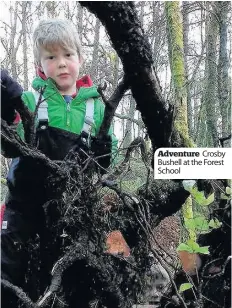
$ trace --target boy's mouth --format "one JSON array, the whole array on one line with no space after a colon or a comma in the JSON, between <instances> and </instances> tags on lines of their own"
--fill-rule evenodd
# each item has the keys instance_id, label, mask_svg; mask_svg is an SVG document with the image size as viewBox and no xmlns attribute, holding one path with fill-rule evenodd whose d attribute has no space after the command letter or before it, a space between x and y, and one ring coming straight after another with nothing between
<instances>
[{"instance_id":1,"label":"boy's mouth","mask_svg":"<svg viewBox=\"0 0 232 308\"><path fill-rule=\"evenodd\" d=\"M68 77L70 75L67 73L61 73L63 74L59 74L58 77Z\"/></svg>"}]
</instances>

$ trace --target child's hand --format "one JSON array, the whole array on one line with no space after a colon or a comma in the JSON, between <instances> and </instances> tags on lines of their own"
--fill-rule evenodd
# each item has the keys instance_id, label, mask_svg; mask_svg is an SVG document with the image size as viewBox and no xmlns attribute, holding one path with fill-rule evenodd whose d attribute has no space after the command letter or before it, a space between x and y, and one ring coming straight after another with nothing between
<instances>
[{"instance_id":1,"label":"child's hand","mask_svg":"<svg viewBox=\"0 0 232 308\"><path fill-rule=\"evenodd\" d=\"M19 83L12 78L9 75L7 70L1 70L1 109L2 107L1 117L9 123L7 124L9 124L13 123L15 115L15 105L17 102L17 100L21 99L21 97L23 90Z\"/></svg>"},{"instance_id":2,"label":"child's hand","mask_svg":"<svg viewBox=\"0 0 232 308\"><path fill-rule=\"evenodd\" d=\"M17 81L16 81L9 75L7 70L3 69L2 71L1 69L1 83L2 99L3 101L3 94L5 99L11 99L16 97L21 96L23 90L22 88Z\"/></svg>"},{"instance_id":3,"label":"child's hand","mask_svg":"<svg viewBox=\"0 0 232 308\"><path fill-rule=\"evenodd\" d=\"M108 135L103 138L100 139L92 136L91 151L94 152L96 158L99 164L105 169L109 167L111 158L112 140L111 136ZM99 156L104 156L102 157L101 157L98 159Z\"/></svg>"}]
</instances>

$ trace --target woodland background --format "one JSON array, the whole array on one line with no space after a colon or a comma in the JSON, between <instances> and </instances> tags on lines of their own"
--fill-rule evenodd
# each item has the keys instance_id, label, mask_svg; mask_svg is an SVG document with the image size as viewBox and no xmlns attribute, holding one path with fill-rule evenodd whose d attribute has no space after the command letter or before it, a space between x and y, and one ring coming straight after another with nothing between
<instances>
[{"instance_id":1,"label":"woodland background","mask_svg":"<svg viewBox=\"0 0 232 308\"><path fill-rule=\"evenodd\" d=\"M188 133L197 147L216 147L220 145L219 138L225 138L230 135L231 127L231 26L231 5L229 1L212 2L208 1L184 1L180 4L176 3L173 17L169 18L164 1L134 1L142 25L152 47L154 61L153 66L160 82L163 99L172 102L178 101L176 93L184 94L184 109L177 111L187 117ZM85 61L79 76L88 73L97 85L108 84L104 94L109 97L113 92L123 75L122 64L117 54L111 45L109 38L99 20L91 13L77 2L73 1L17 1L11 2L1 1L0 35L1 39L1 66L8 69L12 76L22 85L25 90L31 89L31 82L35 75L32 50L32 33L39 20L50 18L66 18L71 20L78 30L82 44ZM145 136L146 131L139 112L130 91L126 91L120 102L113 121L114 131L120 142L120 148L126 148L138 136ZM226 140L223 146L230 146L230 140ZM2 159L4 173L7 162Z\"/></svg>"},{"instance_id":2,"label":"woodland background","mask_svg":"<svg viewBox=\"0 0 232 308\"><path fill-rule=\"evenodd\" d=\"M168 26L171 20L167 15L164 1L139 1L135 3L142 25L152 47L154 63L154 69L160 81L162 89L162 94L165 100L174 101L175 97L174 92L179 83L175 81L176 75L180 76L186 92L187 102L187 112L189 133L195 144L200 147L212 147L218 145L218 138L228 136L231 128L231 86L231 26L230 1L212 2L208 1L184 1L174 9L181 15L175 13L173 30L176 34L171 36ZM78 29L83 47L85 61L80 74L89 74L97 85L107 83L106 95L110 95L116 87L122 76L122 65L107 36L99 20L77 2L71 1L22 1L9 2L1 1L1 65L9 70L13 77L17 79L26 91L30 88L31 81L35 74L32 51L32 33L39 20L50 18L66 18L71 20ZM118 138L123 142L122 146L126 148L134 138L144 133L143 126L139 112L135 110L135 103L129 91L123 97L116 112L115 123L115 132ZM175 54L175 48L180 49L180 53ZM184 59L184 70L182 65Z\"/></svg>"},{"instance_id":3,"label":"woodland background","mask_svg":"<svg viewBox=\"0 0 232 308\"><path fill-rule=\"evenodd\" d=\"M201 2L195 1L187 2L142 1L134 3L142 26L152 48L154 76L158 76L159 82L154 81L165 103L175 106L175 128L180 135L179 144L186 146L211 147L230 147L231 115L231 60L231 5L229 1L213 2L209 1ZM1 65L9 70L12 76L19 81L25 90L30 89L30 83L35 73L33 63L31 40L32 32L39 20L50 17L55 18L68 18L75 24L79 31L84 51L85 59L81 74L89 74L97 85L107 85L103 95L109 98L123 78L123 66L117 54L110 44L109 37L98 19L77 2L57 2L18 1L16 2L1 2ZM141 110L141 99L138 95L140 89L137 89L137 102L132 96L130 90L125 91L117 109L114 120L114 131L120 142L120 149L126 149L136 137L145 137L147 132L140 114L136 107ZM178 201L186 199L186 195L175 187L163 186L157 182L151 196L146 195L156 205L157 199L159 207L154 213L161 218L175 213L174 204L178 210L180 205L175 203L169 194L177 189ZM145 183L148 176L140 156L135 155L134 170L129 176L125 175L123 180L127 182L127 190L134 192L141 184ZM151 140L154 149L167 140L154 138L158 132L152 132L150 124ZM2 157L3 175L8 167L8 160ZM225 270L227 263L227 251L222 262ZM147 124L155 123L155 118L147 119ZM214 202L220 208L220 197ZM90 1L86 6L95 10ZM125 55L128 51L122 48L122 54ZM229 189L227 182L222 189ZM215 188L217 183L212 181L212 187ZM224 204L226 213L229 207ZM202 305L198 307L211 307ZM161 186L158 190L156 185ZM165 214L165 204L167 208Z\"/></svg>"}]
</instances>

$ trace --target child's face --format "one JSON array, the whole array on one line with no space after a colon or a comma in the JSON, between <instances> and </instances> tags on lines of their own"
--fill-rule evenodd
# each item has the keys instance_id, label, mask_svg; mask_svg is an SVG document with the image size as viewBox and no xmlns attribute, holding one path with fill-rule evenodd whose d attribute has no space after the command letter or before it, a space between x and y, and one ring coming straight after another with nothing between
<instances>
[{"instance_id":1,"label":"child's face","mask_svg":"<svg viewBox=\"0 0 232 308\"><path fill-rule=\"evenodd\" d=\"M76 80L78 79L80 66L80 60L78 55L76 51L72 49L67 50L60 46L56 45L51 48L47 49L41 47L40 51L41 63L41 70L43 71L47 78L50 77L55 81L57 86L59 90L62 95L71 95L76 93Z\"/></svg>"}]
</instances>

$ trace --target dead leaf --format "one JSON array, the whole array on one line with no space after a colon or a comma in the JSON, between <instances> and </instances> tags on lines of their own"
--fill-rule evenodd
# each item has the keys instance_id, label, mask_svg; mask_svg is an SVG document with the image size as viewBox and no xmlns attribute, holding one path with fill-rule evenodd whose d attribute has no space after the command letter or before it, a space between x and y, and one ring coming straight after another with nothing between
<instances>
[{"instance_id":1,"label":"dead leaf","mask_svg":"<svg viewBox=\"0 0 232 308\"><path fill-rule=\"evenodd\" d=\"M108 236L107 237L106 242L107 250L104 252L107 253L115 255L122 254L124 258L125 257L129 257L130 253L130 249L125 240L122 234L119 230L115 230L115 231L110 232Z\"/></svg>"}]
</instances>

